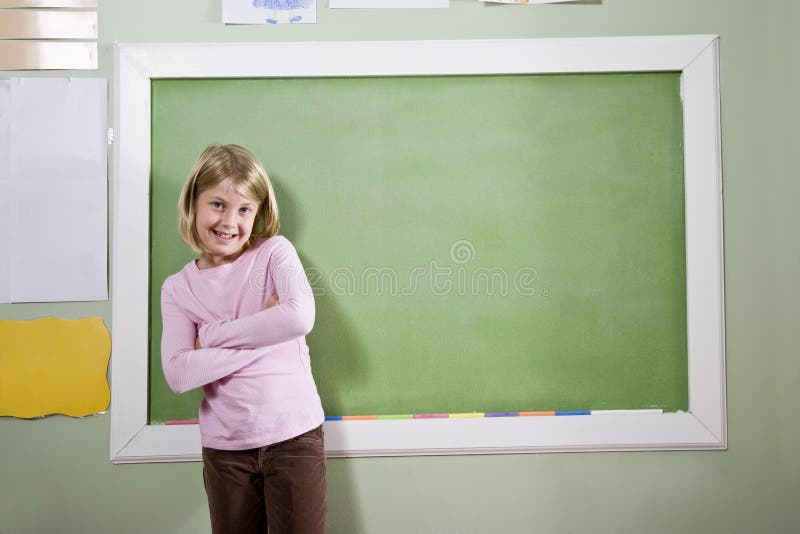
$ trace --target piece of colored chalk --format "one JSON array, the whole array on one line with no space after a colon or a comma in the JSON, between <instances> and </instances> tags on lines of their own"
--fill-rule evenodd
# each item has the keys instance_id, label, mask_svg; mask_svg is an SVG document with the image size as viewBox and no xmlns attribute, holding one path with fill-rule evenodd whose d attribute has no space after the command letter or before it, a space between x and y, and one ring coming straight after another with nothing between
<instances>
[{"instance_id":1,"label":"piece of colored chalk","mask_svg":"<svg viewBox=\"0 0 800 534\"><path fill-rule=\"evenodd\" d=\"M591 410L591 415L603 415L634 414L663 414L663 409L634 409L632 410Z\"/></svg>"},{"instance_id":2,"label":"piece of colored chalk","mask_svg":"<svg viewBox=\"0 0 800 534\"><path fill-rule=\"evenodd\" d=\"M645 414L663 414L663 409L634 409L632 410L570 410L556 411L498 412L472 412L445 414L441 413L423 414L356 415L352 416L326 416L324 421L344 421L383 420L418 419L459 418L473 418L522 417L572 416L589 415ZM173 421L166 421L166 425L177 425L198 424L197 420Z\"/></svg>"},{"instance_id":3,"label":"piece of colored chalk","mask_svg":"<svg viewBox=\"0 0 800 534\"><path fill-rule=\"evenodd\" d=\"M199 424L199 421L196 419L192 420L169 420L165 421L165 425L171 425L169 426L178 425L190 425Z\"/></svg>"}]
</instances>

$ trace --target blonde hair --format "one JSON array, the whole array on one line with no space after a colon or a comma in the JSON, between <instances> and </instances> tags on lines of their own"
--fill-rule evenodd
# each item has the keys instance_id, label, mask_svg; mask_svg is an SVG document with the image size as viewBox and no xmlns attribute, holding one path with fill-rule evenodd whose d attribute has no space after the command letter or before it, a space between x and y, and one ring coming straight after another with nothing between
<instances>
[{"instance_id":1,"label":"blonde hair","mask_svg":"<svg viewBox=\"0 0 800 534\"><path fill-rule=\"evenodd\" d=\"M279 227L279 213L272 185L268 175L262 165L250 151L238 145L215 145L209 146L201 153L190 172L181 192L178 204L178 231L182 240L196 252L202 254L206 251L197 233L196 226L196 202L199 195L226 180L230 180L233 187L242 195L258 204L258 209L254 219L253 230L245 248L252 246L256 239L272 237L277 234Z\"/></svg>"}]
</instances>

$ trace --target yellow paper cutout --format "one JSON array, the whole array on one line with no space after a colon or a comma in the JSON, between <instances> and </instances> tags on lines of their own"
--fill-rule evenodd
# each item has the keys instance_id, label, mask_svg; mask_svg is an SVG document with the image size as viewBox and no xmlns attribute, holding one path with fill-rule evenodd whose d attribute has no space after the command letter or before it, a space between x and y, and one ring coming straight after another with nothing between
<instances>
[{"instance_id":1,"label":"yellow paper cutout","mask_svg":"<svg viewBox=\"0 0 800 534\"><path fill-rule=\"evenodd\" d=\"M0 321L0 416L12 416L22 418L32 418L53 414L61 414L78 417L106 411L110 401L110 390L107 378L107 369L110 357L111 343L110 336L101 318L87 318L76 320L46 318L29 321Z\"/></svg>"}]
</instances>

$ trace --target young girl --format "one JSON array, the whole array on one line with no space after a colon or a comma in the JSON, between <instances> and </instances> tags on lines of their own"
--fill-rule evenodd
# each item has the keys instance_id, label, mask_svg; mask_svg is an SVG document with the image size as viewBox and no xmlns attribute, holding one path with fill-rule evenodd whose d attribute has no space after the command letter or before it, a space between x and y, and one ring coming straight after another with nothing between
<instances>
[{"instance_id":1,"label":"young girl","mask_svg":"<svg viewBox=\"0 0 800 534\"><path fill-rule=\"evenodd\" d=\"M170 388L177 393L203 386L204 397L198 414L203 448L204 476L213 533L265 533L268 525L270 534L323 533L326 507L325 486L325 459L322 428L323 412L310 367L309 351L304 338L313 327L315 310L312 292L295 249L287 239L277 235L279 220L275 196L267 174L251 152L236 145L211 145L203 151L185 183L179 201L179 234L200 256L163 282L161 297L163 332L161 347L163 371Z\"/></svg>"}]
</instances>

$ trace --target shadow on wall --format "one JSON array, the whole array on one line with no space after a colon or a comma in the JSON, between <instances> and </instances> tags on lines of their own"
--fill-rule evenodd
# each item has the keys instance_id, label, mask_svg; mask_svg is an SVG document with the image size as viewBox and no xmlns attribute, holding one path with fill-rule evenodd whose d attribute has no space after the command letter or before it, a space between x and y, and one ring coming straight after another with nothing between
<instances>
[{"instance_id":1,"label":"shadow on wall","mask_svg":"<svg viewBox=\"0 0 800 534\"><path fill-rule=\"evenodd\" d=\"M364 361L359 356L363 350L354 334L358 329L346 317L333 298L330 288L320 282L314 282L315 288L324 290L326 297L315 296L316 316L314 328L307 338L315 380L327 414L339 415L341 404L340 392L356 386L357 376L364 376ZM327 462L327 533L358 534L364 532L353 474L351 460L334 459ZM294 243L300 241L305 231L303 214L298 202L281 186L281 177L271 174L280 212L281 224L280 233ZM321 267L313 260L314 250L306 251L299 249L298 253L305 269Z\"/></svg>"},{"instance_id":2,"label":"shadow on wall","mask_svg":"<svg viewBox=\"0 0 800 534\"><path fill-rule=\"evenodd\" d=\"M335 300L333 293L324 280L313 281L314 289L321 290L322 296L315 296L316 314L315 324L312 331L307 337L314 376L327 415L343 415L340 391L347 391L359 386L357 382L367 375L366 362L361 355L364 349L356 335L358 327L350 321ZM280 186L281 178L272 175L281 217L281 233L294 243L302 240L302 236L305 232L303 225L304 218L297 202ZM314 261L314 250L304 251L300 246L298 253L305 269L320 269L320 265Z\"/></svg>"}]
</instances>

